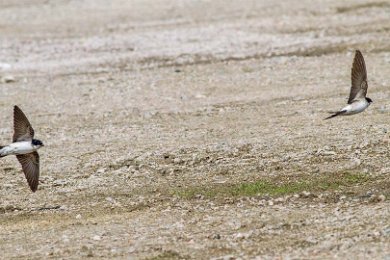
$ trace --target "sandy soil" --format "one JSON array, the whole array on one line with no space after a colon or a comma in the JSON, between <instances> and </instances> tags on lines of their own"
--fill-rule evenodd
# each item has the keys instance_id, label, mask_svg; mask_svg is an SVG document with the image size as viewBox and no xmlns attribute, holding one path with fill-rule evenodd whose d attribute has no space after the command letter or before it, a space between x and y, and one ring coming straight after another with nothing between
<instances>
[{"instance_id":1,"label":"sandy soil","mask_svg":"<svg viewBox=\"0 0 390 260\"><path fill-rule=\"evenodd\" d=\"M9 142L12 135L12 108L16 103L25 111L35 129L36 137L46 143L41 152L41 182L37 193L30 192L16 158L1 158L0 185L0 258L74 258L89 257L152 259L250 259L295 258L390 259L390 185L389 134L390 38L389 3L384 1L304 1L144 0L120 1L86 0L74 1L8 0L0 2L0 87L1 143ZM365 57L369 76L369 96L375 102L366 112L352 117L324 121L328 111L337 110L346 102L350 84L350 70L355 48L360 48ZM264 188L253 191L249 186L264 182Z\"/></svg>"}]
</instances>

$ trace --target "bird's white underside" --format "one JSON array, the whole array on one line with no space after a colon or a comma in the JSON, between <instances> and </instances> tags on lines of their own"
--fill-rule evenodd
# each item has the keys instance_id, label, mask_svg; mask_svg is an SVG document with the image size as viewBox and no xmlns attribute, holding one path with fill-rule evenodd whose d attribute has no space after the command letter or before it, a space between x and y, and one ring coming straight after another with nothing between
<instances>
[{"instance_id":1,"label":"bird's white underside","mask_svg":"<svg viewBox=\"0 0 390 260\"><path fill-rule=\"evenodd\" d=\"M32 145L31 141L23 141L21 142L16 142L6 146L1 149L0 150L0 155L2 156L11 155L26 154L31 153L37 150L40 147Z\"/></svg>"},{"instance_id":2,"label":"bird's white underside","mask_svg":"<svg viewBox=\"0 0 390 260\"><path fill-rule=\"evenodd\" d=\"M339 111L344 111L346 112L341 115L351 115L359 113L364 111L370 104L369 102L368 102L364 99L354 102L353 103L348 105Z\"/></svg>"}]
</instances>

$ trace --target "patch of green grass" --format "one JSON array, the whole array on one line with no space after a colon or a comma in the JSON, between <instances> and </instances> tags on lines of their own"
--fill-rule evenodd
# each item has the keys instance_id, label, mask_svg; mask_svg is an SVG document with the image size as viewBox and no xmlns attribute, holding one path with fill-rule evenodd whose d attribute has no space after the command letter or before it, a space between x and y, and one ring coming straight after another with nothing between
<instances>
[{"instance_id":1,"label":"patch of green grass","mask_svg":"<svg viewBox=\"0 0 390 260\"><path fill-rule=\"evenodd\" d=\"M289 180L285 181L279 179L269 180L262 180L250 182L234 184L216 185L210 185L190 187L174 191L174 195L184 199L191 199L197 196L202 196L207 198L226 197L247 197L263 195L278 196L299 193L303 191L316 191L337 190L343 188L365 183L371 179L368 175L357 173L350 173L342 173L328 174L317 177L308 178L308 177L293 181Z\"/></svg>"},{"instance_id":2,"label":"patch of green grass","mask_svg":"<svg viewBox=\"0 0 390 260\"><path fill-rule=\"evenodd\" d=\"M236 196L252 196L262 194L277 195L281 195L299 192L308 189L309 185L307 182L296 182L281 184L277 184L267 181L259 181L251 183L244 183L233 186L231 190L231 195Z\"/></svg>"}]
</instances>

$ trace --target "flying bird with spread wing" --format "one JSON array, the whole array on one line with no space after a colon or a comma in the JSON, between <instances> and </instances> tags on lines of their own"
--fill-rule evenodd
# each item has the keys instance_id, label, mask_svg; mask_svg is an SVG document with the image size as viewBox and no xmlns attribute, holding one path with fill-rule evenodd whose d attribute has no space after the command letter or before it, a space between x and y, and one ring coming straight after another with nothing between
<instances>
[{"instance_id":1,"label":"flying bird with spread wing","mask_svg":"<svg viewBox=\"0 0 390 260\"><path fill-rule=\"evenodd\" d=\"M344 115L351 115L356 114L362 112L373 102L370 98L366 97L367 93L368 86L367 79L367 73L364 59L362 53L358 50L356 50L351 72L351 78L352 84L348 101L348 105L343 108L339 111L334 113L330 116L324 119L329 119L337 116Z\"/></svg>"},{"instance_id":2,"label":"flying bird with spread wing","mask_svg":"<svg viewBox=\"0 0 390 260\"><path fill-rule=\"evenodd\" d=\"M14 106L14 126L13 143L6 146L0 146L0 158L9 155L15 155L22 166L22 168L28 183L32 191L34 192L38 189L39 173L39 155L37 151L40 147L44 146L40 140L34 139L34 130L31 125L26 116L18 106Z\"/></svg>"}]
</instances>

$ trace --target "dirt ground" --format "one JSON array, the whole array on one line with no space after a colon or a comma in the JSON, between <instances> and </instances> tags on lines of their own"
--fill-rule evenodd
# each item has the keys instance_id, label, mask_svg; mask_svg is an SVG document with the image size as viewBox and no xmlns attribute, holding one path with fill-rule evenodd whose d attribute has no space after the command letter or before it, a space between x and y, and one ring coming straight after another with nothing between
<instances>
[{"instance_id":1,"label":"dirt ground","mask_svg":"<svg viewBox=\"0 0 390 260\"><path fill-rule=\"evenodd\" d=\"M36 137L45 143L41 151L41 182L36 194L30 191L16 159L11 156L0 159L0 259L28 258L32 259L51 258L74 259L88 257L142 259L390 259L390 154L389 150L390 72L390 3L385 1L289 0L285 1L165 0L86 0L70 1L31 0L17 1L5 0L0 2L0 86L1 144L10 142L12 134L12 107L17 104L23 109L35 129ZM324 121L329 112L341 108L346 102L350 84L350 69L356 48L361 50L366 60L369 84L368 96L375 101L363 114Z\"/></svg>"}]
</instances>

